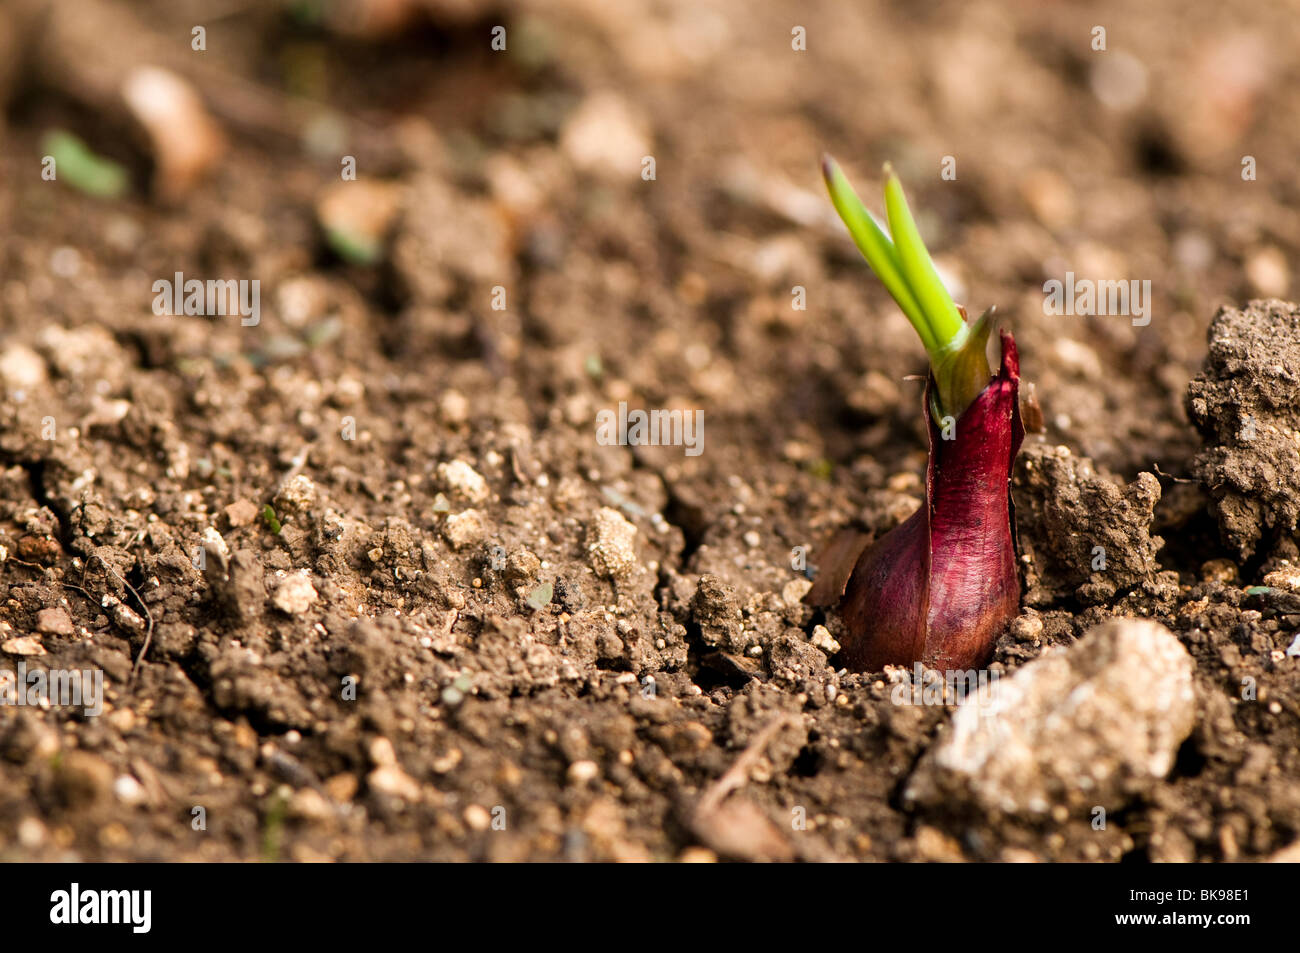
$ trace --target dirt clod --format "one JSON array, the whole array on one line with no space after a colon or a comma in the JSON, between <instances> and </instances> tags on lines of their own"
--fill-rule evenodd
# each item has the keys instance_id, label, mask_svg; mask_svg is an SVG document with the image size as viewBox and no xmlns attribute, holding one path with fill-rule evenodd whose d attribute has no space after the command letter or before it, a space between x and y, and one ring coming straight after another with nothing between
<instances>
[{"instance_id":1,"label":"dirt clod","mask_svg":"<svg viewBox=\"0 0 1300 953\"><path fill-rule=\"evenodd\" d=\"M1300 508L1300 307L1278 300L1258 300L1241 309L1221 308L1208 330L1209 348L1202 373L1187 387L1186 411L1205 442L1193 463L1194 473L1208 489L1223 540L1245 560L1262 546L1268 551L1284 536L1294 547Z\"/></svg>"},{"instance_id":2,"label":"dirt clod","mask_svg":"<svg viewBox=\"0 0 1300 953\"><path fill-rule=\"evenodd\" d=\"M1071 594L1085 604L1109 601L1118 593L1152 579L1158 568L1156 556L1164 541L1150 533L1156 503L1160 500L1160 485L1151 473L1142 473L1125 488L1097 472L1091 459L1075 457L1067 448L1030 444L1022 450L1015 467L1013 481L1016 523L1026 584L1024 600L1028 605L1044 605Z\"/></svg>"}]
</instances>

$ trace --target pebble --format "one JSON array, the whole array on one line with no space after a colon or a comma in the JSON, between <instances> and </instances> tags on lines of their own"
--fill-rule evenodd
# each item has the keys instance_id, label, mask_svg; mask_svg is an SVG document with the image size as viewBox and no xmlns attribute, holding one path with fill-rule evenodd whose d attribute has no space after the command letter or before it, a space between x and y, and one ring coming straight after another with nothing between
<instances>
[{"instance_id":1,"label":"pebble","mask_svg":"<svg viewBox=\"0 0 1300 953\"><path fill-rule=\"evenodd\" d=\"M138 125L147 133L152 149L154 189L164 201L174 201L189 192L224 154L226 141L220 126L205 107L203 99L190 83L175 72L155 66L138 65L126 75L119 94Z\"/></svg>"},{"instance_id":2,"label":"pebble","mask_svg":"<svg viewBox=\"0 0 1300 953\"><path fill-rule=\"evenodd\" d=\"M1041 638L1044 627L1041 618L1035 615L1021 615L1012 622L1010 629L1012 635L1018 642L1034 644Z\"/></svg>"},{"instance_id":3,"label":"pebble","mask_svg":"<svg viewBox=\"0 0 1300 953\"><path fill-rule=\"evenodd\" d=\"M491 825L491 815L483 806L476 804L470 804L463 810L463 817L468 827L477 832L486 831Z\"/></svg>"},{"instance_id":4,"label":"pebble","mask_svg":"<svg viewBox=\"0 0 1300 953\"><path fill-rule=\"evenodd\" d=\"M1238 572L1236 564L1230 559L1212 559L1203 563L1200 568L1200 578L1206 582L1218 582L1225 585L1231 585L1236 583L1238 579Z\"/></svg>"},{"instance_id":5,"label":"pebble","mask_svg":"<svg viewBox=\"0 0 1300 953\"><path fill-rule=\"evenodd\" d=\"M420 785L397 765L388 765L374 769L367 777L367 784L372 791L412 802L419 801L421 797Z\"/></svg>"},{"instance_id":6,"label":"pebble","mask_svg":"<svg viewBox=\"0 0 1300 953\"><path fill-rule=\"evenodd\" d=\"M133 776L124 774L119 776L113 783L113 791L118 800L130 807L144 802L147 796L143 787Z\"/></svg>"},{"instance_id":7,"label":"pebble","mask_svg":"<svg viewBox=\"0 0 1300 953\"><path fill-rule=\"evenodd\" d=\"M560 145L563 152L579 170L601 174L612 179L632 180L640 178L643 157L651 152L651 143L646 121L621 97L606 90L589 95L571 115L561 132Z\"/></svg>"},{"instance_id":8,"label":"pebble","mask_svg":"<svg viewBox=\"0 0 1300 953\"><path fill-rule=\"evenodd\" d=\"M311 821L320 822L326 821L334 815L335 811L323 795L313 788L307 787L294 792L290 798L288 805L288 813L293 817Z\"/></svg>"},{"instance_id":9,"label":"pebble","mask_svg":"<svg viewBox=\"0 0 1300 953\"><path fill-rule=\"evenodd\" d=\"M0 644L0 650L6 654L16 656L45 656L46 651L40 641L35 636L22 636L9 639Z\"/></svg>"},{"instance_id":10,"label":"pebble","mask_svg":"<svg viewBox=\"0 0 1300 953\"><path fill-rule=\"evenodd\" d=\"M0 355L0 381L11 390L28 390L41 384L47 379L47 371L45 362L37 352L31 348L20 344L13 344Z\"/></svg>"},{"instance_id":11,"label":"pebble","mask_svg":"<svg viewBox=\"0 0 1300 953\"><path fill-rule=\"evenodd\" d=\"M223 511L229 524L233 528L237 528L250 525L257 519L261 512L260 508L249 499L240 499L226 506Z\"/></svg>"},{"instance_id":12,"label":"pebble","mask_svg":"<svg viewBox=\"0 0 1300 953\"><path fill-rule=\"evenodd\" d=\"M784 603L790 606L796 606L800 604L805 596L812 587L812 581L805 578L799 578L790 581L783 586L781 596Z\"/></svg>"},{"instance_id":13,"label":"pebble","mask_svg":"<svg viewBox=\"0 0 1300 953\"><path fill-rule=\"evenodd\" d=\"M372 762L379 767L393 766L397 764L397 759L394 747L388 738L380 736L372 740L369 746L369 755Z\"/></svg>"},{"instance_id":14,"label":"pebble","mask_svg":"<svg viewBox=\"0 0 1300 953\"><path fill-rule=\"evenodd\" d=\"M286 279L280 283L276 293L278 312L285 323L294 328L301 328L322 316L327 304L327 292L323 283L311 277L298 276Z\"/></svg>"},{"instance_id":15,"label":"pebble","mask_svg":"<svg viewBox=\"0 0 1300 953\"><path fill-rule=\"evenodd\" d=\"M468 420L470 412L470 404L467 398L460 392L456 390L448 390L441 397L439 401L439 415L444 424L451 426L456 426L464 423Z\"/></svg>"},{"instance_id":16,"label":"pebble","mask_svg":"<svg viewBox=\"0 0 1300 953\"><path fill-rule=\"evenodd\" d=\"M439 464L437 470L438 479L452 498L459 498L474 503L481 503L489 497L489 488L485 479L467 462L459 458L450 462Z\"/></svg>"},{"instance_id":17,"label":"pebble","mask_svg":"<svg viewBox=\"0 0 1300 953\"><path fill-rule=\"evenodd\" d=\"M48 833L44 824L37 817L29 816L22 819L17 826L17 838L20 845L25 848L31 849L41 846L46 840Z\"/></svg>"},{"instance_id":18,"label":"pebble","mask_svg":"<svg viewBox=\"0 0 1300 953\"><path fill-rule=\"evenodd\" d=\"M1129 797L1148 788L1172 769L1179 746L1190 733L1196 718L1191 656L1169 629L1148 620L1114 619L1093 628L1067 650L1050 652L991 684L985 696L956 709L949 732L923 756L904 792L905 801L930 805L968 801L990 812L1045 814L1064 801L1079 809L1088 805L1119 806Z\"/></svg>"},{"instance_id":19,"label":"pebble","mask_svg":"<svg viewBox=\"0 0 1300 953\"><path fill-rule=\"evenodd\" d=\"M637 565L635 545L636 527L622 516L619 511L605 506L595 514L588 529L588 542L587 549L592 566L598 574L615 579L627 576Z\"/></svg>"},{"instance_id":20,"label":"pebble","mask_svg":"<svg viewBox=\"0 0 1300 953\"><path fill-rule=\"evenodd\" d=\"M460 513L447 516L443 526L443 535L455 550L459 550L479 542L483 539L485 532L482 516L477 510L468 509Z\"/></svg>"},{"instance_id":21,"label":"pebble","mask_svg":"<svg viewBox=\"0 0 1300 953\"><path fill-rule=\"evenodd\" d=\"M1266 586L1291 592L1300 592L1300 569L1292 568L1287 568L1270 572L1264 577L1263 584Z\"/></svg>"},{"instance_id":22,"label":"pebble","mask_svg":"<svg viewBox=\"0 0 1300 953\"><path fill-rule=\"evenodd\" d=\"M813 630L810 640L811 644L828 656L832 656L840 651L841 645L832 636L825 625L816 625Z\"/></svg>"},{"instance_id":23,"label":"pebble","mask_svg":"<svg viewBox=\"0 0 1300 953\"><path fill-rule=\"evenodd\" d=\"M1281 298L1286 296L1290 287L1289 271L1285 254L1277 246L1267 245L1251 253L1247 258L1244 269L1249 284L1258 296L1269 298Z\"/></svg>"},{"instance_id":24,"label":"pebble","mask_svg":"<svg viewBox=\"0 0 1300 953\"><path fill-rule=\"evenodd\" d=\"M276 495L273 501L274 509L279 517L287 513L308 513L314 508L318 495L317 488L311 479L303 474L296 474L285 482Z\"/></svg>"},{"instance_id":25,"label":"pebble","mask_svg":"<svg viewBox=\"0 0 1300 953\"><path fill-rule=\"evenodd\" d=\"M577 760L570 765L567 774L568 778L572 783L581 784L588 783L599 776L599 766L593 760Z\"/></svg>"},{"instance_id":26,"label":"pebble","mask_svg":"<svg viewBox=\"0 0 1300 953\"><path fill-rule=\"evenodd\" d=\"M64 636L71 636L74 632L73 624L66 610L60 606L39 610L36 619L36 627L38 632L45 634Z\"/></svg>"},{"instance_id":27,"label":"pebble","mask_svg":"<svg viewBox=\"0 0 1300 953\"><path fill-rule=\"evenodd\" d=\"M287 575L277 586L272 597L272 605L287 615L299 615L307 611L318 599L318 594L308 574L304 572Z\"/></svg>"}]
</instances>

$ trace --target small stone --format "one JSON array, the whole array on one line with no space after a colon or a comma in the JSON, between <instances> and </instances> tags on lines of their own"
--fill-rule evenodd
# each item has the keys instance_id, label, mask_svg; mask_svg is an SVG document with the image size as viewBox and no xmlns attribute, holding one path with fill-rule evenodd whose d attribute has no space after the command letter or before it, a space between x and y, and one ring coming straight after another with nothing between
<instances>
[{"instance_id":1,"label":"small stone","mask_svg":"<svg viewBox=\"0 0 1300 953\"><path fill-rule=\"evenodd\" d=\"M462 815L467 826L472 830L479 832L485 831L491 826L491 816L485 807L477 804L469 804L464 810Z\"/></svg>"},{"instance_id":2,"label":"small stone","mask_svg":"<svg viewBox=\"0 0 1300 953\"><path fill-rule=\"evenodd\" d=\"M593 760L579 760L572 763L569 767L567 774L569 781L576 784L584 784L595 780L599 775L599 766Z\"/></svg>"},{"instance_id":3,"label":"small stone","mask_svg":"<svg viewBox=\"0 0 1300 953\"><path fill-rule=\"evenodd\" d=\"M473 509L468 509L460 513L447 516L443 526L443 534L454 549L459 550L478 543L484 538L485 530L482 517L478 511Z\"/></svg>"},{"instance_id":4,"label":"small stone","mask_svg":"<svg viewBox=\"0 0 1300 953\"><path fill-rule=\"evenodd\" d=\"M463 752L458 748L451 748L444 754L434 758L430 765L433 771L438 774L445 774L453 770L460 765L463 759Z\"/></svg>"},{"instance_id":5,"label":"small stone","mask_svg":"<svg viewBox=\"0 0 1300 953\"><path fill-rule=\"evenodd\" d=\"M38 632L45 634L63 636L71 636L74 632L73 624L66 610L60 606L39 610L36 619L36 627Z\"/></svg>"},{"instance_id":6,"label":"small stone","mask_svg":"<svg viewBox=\"0 0 1300 953\"><path fill-rule=\"evenodd\" d=\"M470 412L470 405L468 400L461 392L454 390L448 390L441 397L439 401L439 415L441 420L449 426L457 426L467 422Z\"/></svg>"},{"instance_id":7,"label":"small stone","mask_svg":"<svg viewBox=\"0 0 1300 953\"><path fill-rule=\"evenodd\" d=\"M0 651L13 656L45 656L46 651L40 641L35 636L23 636L9 639L0 644Z\"/></svg>"},{"instance_id":8,"label":"small stone","mask_svg":"<svg viewBox=\"0 0 1300 953\"><path fill-rule=\"evenodd\" d=\"M1200 578L1206 582L1216 582L1226 585L1234 585L1238 580L1238 570L1235 562L1225 558L1207 560L1200 566Z\"/></svg>"},{"instance_id":9,"label":"small stone","mask_svg":"<svg viewBox=\"0 0 1300 953\"><path fill-rule=\"evenodd\" d=\"M46 364L42 357L32 348L19 344L13 344L0 355L0 380L10 391L31 389L43 383L47 377Z\"/></svg>"},{"instance_id":10,"label":"small stone","mask_svg":"<svg viewBox=\"0 0 1300 953\"><path fill-rule=\"evenodd\" d=\"M1017 617L1011 624L1010 630L1012 635L1018 642L1032 644L1037 643L1041 638L1044 628L1042 620L1039 616L1026 614Z\"/></svg>"},{"instance_id":11,"label":"small stone","mask_svg":"<svg viewBox=\"0 0 1300 953\"><path fill-rule=\"evenodd\" d=\"M1248 281L1257 296L1263 298L1284 298L1288 293L1290 286L1289 270L1285 254L1277 246L1267 245L1249 254L1244 269Z\"/></svg>"},{"instance_id":12,"label":"small stone","mask_svg":"<svg viewBox=\"0 0 1300 953\"><path fill-rule=\"evenodd\" d=\"M119 801L128 806L132 806L142 803L148 799L144 788L133 776L125 774L118 777L113 784L113 793Z\"/></svg>"},{"instance_id":13,"label":"small stone","mask_svg":"<svg viewBox=\"0 0 1300 953\"><path fill-rule=\"evenodd\" d=\"M1196 717L1191 657L1170 630L1152 621L1118 617L1093 628L1067 650L1050 652L981 690L978 700L959 705L948 732L923 756L904 791L904 800L925 805L972 803L989 812L1047 815L1055 805L1121 804L1147 790L1172 769L1180 744L1191 733Z\"/></svg>"},{"instance_id":14,"label":"small stone","mask_svg":"<svg viewBox=\"0 0 1300 953\"><path fill-rule=\"evenodd\" d=\"M276 494L273 503L276 514L283 519L285 514L303 514L311 512L315 507L318 496L317 487L311 479L303 474L297 474L287 480Z\"/></svg>"},{"instance_id":15,"label":"small stone","mask_svg":"<svg viewBox=\"0 0 1300 953\"><path fill-rule=\"evenodd\" d=\"M506 581L512 585L516 586L528 584L536 578L541 566L541 560L534 554L527 550L521 550L510 554L506 561L505 574Z\"/></svg>"},{"instance_id":16,"label":"small stone","mask_svg":"<svg viewBox=\"0 0 1300 953\"><path fill-rule=\"evenodd\" d=\"M318 320L322 317L327 306L327 289L324 282L312 277L294 276L281 281L276 292L276 297L279 315L286 324L294 328L303 328L310 322Z\"/></svg>"},{"instance_id":17,"label":"small stone","mask_svg":"<svg viewBox=\"0 0 1300 953\"><path fill-rule=\"evenodd\" d=\"M417 782L396 765L375 768L367 777L367 784L372 791L410 802L418 802L421 798L421 788Z\"/></svg>"},{"instance_id":18,"label":"small stone","mask_svg":"<svg viewBox=\"0 0 1300 953\"><path fill-rule=\"evenodd\" d=\"M752 530L747 532L743 536L743 540L749 548L757 548L761 543L761 535L757 532Z\"/></svg>"},{"instance_id":19,"label":"small stone","mask_svg":"<svg viewBox=\"0 0 1300 953\"><path fill-rule=\"evenodd\" d=\"M650 153L651 143L646 121L624 98L612 92L600 91L588 96L570 116L561 133L560 144L562 151L578 169L603 175L611 179L629 181L640 177L644 157Z\"/></svg>"},{"instance_id":20,"label":"small stone","mask_svg":"<svg viewBox=\"0 0 1300 953\"><path fill-rule=\"evenodd\" d=\"M438 464L437 473L439 481L452 498L459 498L474 503L481 503L487 499L490 491L486 480L466 461L458 459L447 463Z\"/></svg>"},{"instance_id":21,"label":"small stone","mask_svg":"<svg viewBox=\"0 0 1300 953\"><path fill-rule=\"evenodd\" d=\"M798 606L813 585L811 581L805 578L798 578L786 583L782 589L782 601L788 606Z\"/></svg>"},{"instance_id":22,"label":"small stone","mask_svg":"<svg viewBox=\"0 0 1300 953\"><path fill-rule=\"evenodd\" d=\"M964 860L960 845L952 838L932 826L922 825L916 830L915 837L916 848L921 859L931 862L959 862Z\"/></svg>"},{"instance_id":23,"label":"small stone","mask_svg":"<svg viewBox=\"0 0 1300 953\"><path fill-rule=\"evenodd\" d=\"M300 572L287 575L277 586L272 597L272 604L283 613L290 616L303 614L318 600L318 594L307 572Z\"/></svg>"},{"instance_id":24,"label":"small stone","mask_svg":"<svg viewBox=\"0 0 1300 953\"><path fill-rule=\"evenodd\" d=\"M17 838L20 845L25 848L32 849L39 847L45 842L48 834L46 827L37 817L29 816L22 819L17 826Z\"/></svg>"},{"instance_id":25,"label":"small stone","mask_svg":"<svg viewBox=\"0 0 1300 953\"><path fill-rule=\"evenodd\" d=\"M322 794L310 787L305 787L294 792L288 803L288 814L292 817L315 822L323 822L334 816L334 809Z\"/></svg>"},{"instance_id":26,"label":"small stone","mask_svg":"<svg viewBox=\"0 0 1300 953\"><path fill-rule=\"evenodd\" d=\"M816 625L813 630L810 640L811 644L820 650L829 657L840 651L841 647L840 643L832 637L825 625Z\"/></svg>"},{"instance_id":27,"label":"small stone","mask_svg":"<svg viewBox=\"0 0 1300 953\"><path fill-rule=\"evenodd\" d=\"M252 524L261 513L261 509L249 499L240 499L226 506L223 511L230 527L237 528Z\"/></svg>"},{"instance_id":28,"label":"small stone","mask_svg":"<svg viewBox=\"0 0 1300 953\"><path fill-rule=\"evenodd\" d=\"M209 526L204 529L201 537L205 553L210 557L223 564L229 560L231 555L230 549L221 534L214 528Z\"/></svg>"},{"instance_id":29,"label":"small stone","mask_svg":"<svg viewBox=\"0 0 1300 953\"><path fill-rule=\"evenodd\" d=\"M329 778L324 784L325 791L334 802L341 804L345 804L351 801L355 795L359 785L357 777L350 773L340 773Z\"/></svg>"},{"instance_id":30,"label":"small stone","mask_svg":"<svg viewBox=\"0 0 1300 953\"><path fill-rule=\"evenodd\" d=\"M588 528L588 541L587 550L593 567L599 575L615 579L625 577L637 567L635 543L637 528L618 511L604 506L597 512Z\"/></svg>"},{"instance_id":31,"label":"small stone","mask_svg":"<svg viewBox=\"0 0 1300 953\"><path fill-rule=\"evenodd\" d=\"M126 631L138 634L144 633L148 627L146 621L139 613L122 601L111 595L106 595L101 600L101 604L108 612L115 624Z\"/></svg>"},{"instance_id":32,"label":"small stone","mask_svg":"<svg viewBox=\"0 0 1300 953\"><path fill-rule=\"evenodd\" d=\"M1264 578L1263 582L1265 586L1292 592L1300 592L1300 569L1288 568L1269 572Z\"/></svg>"},{"instance_id":33,"label":"small stone","mask_svg":"<svg viewBox=\"0 0 1300 953\"><path fill-rule=\"evenodd\" d=\"M372 762L379 767L393 766L397 764L397 759L394 747L388 738L380 736L372 740L369 746L369 755Z\"/></svg>"}]
</instances>

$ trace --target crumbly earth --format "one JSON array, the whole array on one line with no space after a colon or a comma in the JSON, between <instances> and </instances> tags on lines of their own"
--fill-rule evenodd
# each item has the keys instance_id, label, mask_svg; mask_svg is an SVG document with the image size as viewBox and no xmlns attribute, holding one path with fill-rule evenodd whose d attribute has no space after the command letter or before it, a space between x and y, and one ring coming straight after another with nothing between
<instances>
[{"instance_id":1,"label":"crumbly earth","mask_svg":"<svg viewBox=\"0 0 1300 953\"><path fill-rule=\"evenodd\" d=\"M1290 170L1300 146L1296 84L1286 82L1290 12L1265 5L1247 12L1202 0L1066 9L964 4L933 12L885 3L532 2L432 4L397 36L345 35L265 3L211 21L204 54L187 47L202 4L149 0L131 5L162 42L182 43L177 70L221 70L241 81L205 86L230 147L198 189L163 202L138 139L69 91L5 70L0 191L0 667L103 671L105 711L0 705L0 859L171 860L1258 860L1300 838L1300 658L1288 653L1300 624L1300 585L1285 549L1248 554L1287 527L1288 483L1216 479L1283 462L1268 425L1294 427L1295 361L1278 374L1249 356L1274 353L1293 306L1269 302L1220 320L1186 418L1183 397L1206 356L1206 329L1219 304L1286 295L1300 242ZM922 349L833 220L817 176L825 149L873 196L880 162L893 160L956 297L977 310L995 302L1015 332L1046 431L1029 437L1016 485L1028 607L1000 640L993 668L1005 675L1115 615L1146 616L1168 627L1192 656L1196 722L1166 778L1126 797L1099 831L1087 804L1030 816L987 814L955 799L905 804L906 780L950 724L950 706L893 704L890 687L908 674L843 672L823 615L801 604L820 542L846 524L876 535L906 518L923 494ZM1062 274L1152 281L1151 320L1047 315L1041 285ZM40 177L43 136L68 127L131 171L131 194L107 201ZM261 320L154 313L152 283L174 276L260 280ZM599 443L596 413L627 406L704 411L703 450ZM257 119L290 92L330 107L299 130ZM1263 445L1238 442L1232 394L1258 417ZM375 245L345 245L332 229L374 229ZM104 67L127 48L96 26ZM340 154L357 157L358 181L340 182ZM1104 538L1106 569L1093 568L1093 535ZM1108 50L1091 48L1096 23L1108 25ZM507 51L489 47L504 22Z\"/></svg>"},{"instance_id":2,"label":"crumbly earth","mask_svg":"<svg viewBox=\"0 0 1300 953\"><path fill-rule=\"evenodd\" d=\"M1300 351L1300 308L1281 300L1253 301L1245 309L1222 308L1209 328L1209 351L1204 372L1191 383L1186 399L1189 416L1207 443L1193 461L1194 474L1209 492L1222 536L1245 559L1278 551L1289 558L1297 555L1297 521L1300 517Z\"/></svg>"}]
</instances>

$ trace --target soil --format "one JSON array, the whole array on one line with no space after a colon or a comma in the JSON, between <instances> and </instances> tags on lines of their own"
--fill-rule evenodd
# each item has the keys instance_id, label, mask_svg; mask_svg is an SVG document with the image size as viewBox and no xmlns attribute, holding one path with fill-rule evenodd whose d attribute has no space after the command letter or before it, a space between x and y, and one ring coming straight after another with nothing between
<instances>
[{"instance_id":1,"label":"soil","mask_svg":"<svg viewBox=\"0 0 1300 953\"><path fill-rule=\"evenodd\" d=\"M350 33L272 4L238 5L207 23L207 51L189 48L203 3L146 0L117 37L118 8L95 3L103 64L123 66L127 34L145 29L189 70L225 133L226 150L199 184L173 199L148 148L96 99L27 67L6 73L0 211L0 547L0 667L103 670L104 714L0 705L0 858L54 860L1258 860L1300 838L1300 658L1286 654L1300 628L1297 308L1284 300L1300 238L1294 163L1299 102L1290 12L1195 1L1059 9L987 4L551 2L419 4L406 26ZM977 312L997 303L1039 405L1014 477L1025 613L1000 640L992 667L1006 674L1112 616L1145 616L1171 628L1195 660L1197 723L1166 780L1120 806L1099 834L1087 812L974 817L960 805L904 805L901 787L950 719L951 708L891 704L888 673L851 673L838 666L824 613L802 604L824 540L846 525L877 536L919 504L925 461L919 342L838 227L818 181L821 152L835 154L871 204L881 162L892 160L955 296ZM1151 281L1151 322L1045 314L1042 283L1065 274ZM65 127L131 172L129 194L107 201L40 177L44 135ZM153 282L174 276L260 280L261 321L153 312ZM598 443L596 413L627 407L703 410L703 450ZM338 194L367 196L354 211L381 243L376 261L349 256L320 224ZM268 101L304 121L279 127L260 118ZM343 154L357 157L357 182L339 181ZM0 24L0 48L13 49L17 22ZM490 48L496 24L507 26L507 51Z\"/></svg>"}]
</instances>

